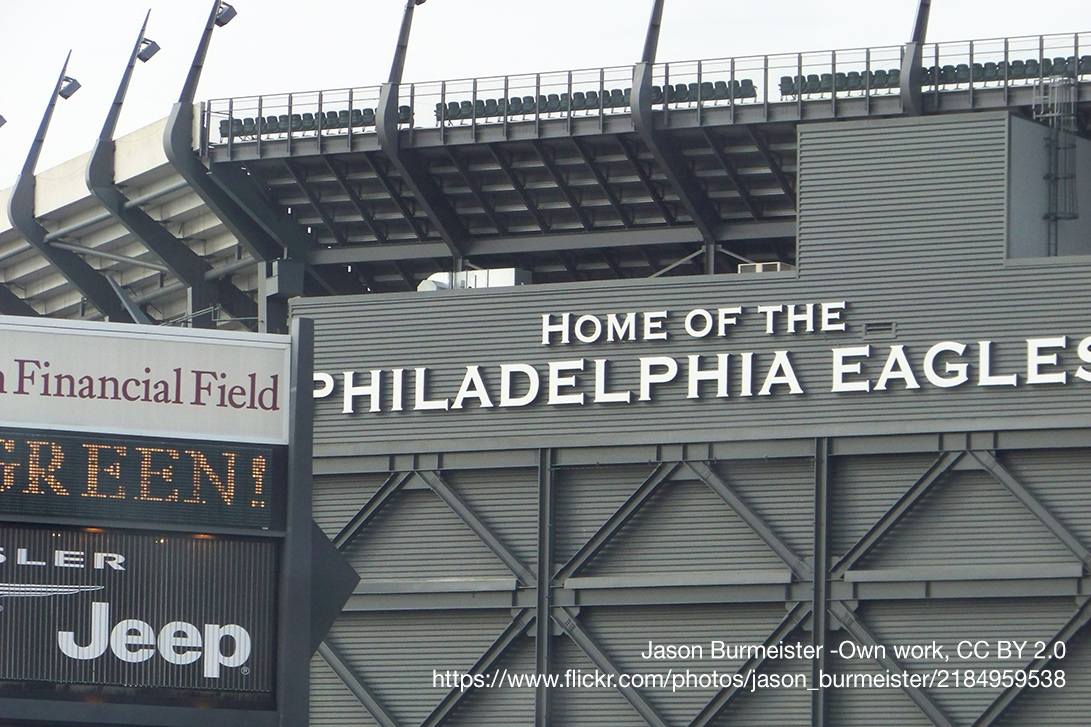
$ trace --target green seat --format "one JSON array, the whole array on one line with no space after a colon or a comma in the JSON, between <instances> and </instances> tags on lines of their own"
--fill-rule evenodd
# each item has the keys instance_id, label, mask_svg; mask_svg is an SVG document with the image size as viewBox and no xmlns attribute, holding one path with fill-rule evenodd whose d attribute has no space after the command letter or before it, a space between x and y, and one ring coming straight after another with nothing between
<instances>
[{"instance_id":1,"label":"green seat","mask_svg":"<svg viewBox=\"0 0 1091 727\"><path fill-rule=\"evenodd\" d=\"M739 97L743 99L752 98L756 98L757 96L756 88L752 79L745 78L740 81L740 93Z\"/></svg>"},{"instance_id":2,"label":"green seat","mask_svg":"<svg viewBox=\"0 0 1091 727\"><path fill-rule=\"evenodd\" d=\"M1040 73L1042 70L1040 63L1037 59L1028 59L1024 62L1025 70L1025 78L1034 78L1039 77Z\"/></svg>"},{"instance_id":3,"label":"green seat","mask_svg":"<svg viewBox=\"0 0 1091 727\"><path fill-rule=\"evenodd\" d=\"M985 74L983 65L979 63L974 63L971 68L971 78L973 83L982 83L985 79Z\"/></svg>"},{"instance_id":4,"label":"green seat","mask_svg":"<svg viewBox=\"0 0 1091 727\"><path fill-rule=\"evenodd\" d=\"M1000 77L1000 75L997 62L986 62L983 66L983 81L987 83L997 81Z\"/></svg>"},{"instance_id":5,"label":"green seat","mask_svg":"<svg viewBox=\"0 0 1091 727\"><path fill-rule=\"evenodd\" d=\"M468 100L462 100L460 107L460 119L472 119L474 115L473 101Z\"/></svg>"},{"instance_id":6,"label":"green seat","mask_svg":"<svg viewBox=\"0 0 1091 727\"><path fill-rule=\"evenodd\" d=\"M624 91L621 89L612 89L610 93L611 95L611 106L615 108L622 108L628 105L626 100Z\"/></svg>"},{"instance_id":7,"label":"green seat","mask_svg":"<svg viewBox=\"0 0 1091 727\"><path fill-rule=\"evenodd\" d=\"M230 136L231 128L231 119L224 119L220 121L219 128L221 138L224 138Z\"/></svg>"},{"instance_id":8,"label":"green seat","mask_svg":"<svg viewBox=\"0 0 1091 727\"><path fill-rule=\"evenodd\" d=\"M591 91L587 91L585 95L586 99L586 107L589 109L596 109L600 108L600 98L598 92L593 90Z\"/></svg>"},{"instance_id":9,"label":"green seat","mask_svg":"<svg viewBox=\"0 0 1091 727\"><path fill-rule=\"evenodd\" d=\"M688 86L687 84L677 84L674 86L675 94L674 103L685 103L689 101Z\"/></svg>"},{"instance_id":10,"label":"green seat","mask_svg":"<svg viewBox=\"0 0 1091 727\"><path fill-rule=\"evenodd\" d=\"M957 64L955 68L955 84L968 83L971 79L971 71L968 64Z\"/></svg>"},{"instance_id":11,"label":"green seat","mask_svg":"<svg viewBox=\"0 0 1091 727\"><path fill-rule=\"evenodd\" d=\"M1091 74L1091 55L1085 55L1080 57L1078 65L1078 75L1084 75Z\"/></svg>"},{"instance_id":12,"label":"green seat","mask_svg":"<svg viewBox=\"0 0 1091 727\"><path fill-rule=\"evenodd\" d=\"M687 85L687 93L688 99L692 102L698 102L701 98L701 91L699 83L694 82Z\"/></svg>"},{"instance_id":13,"label":"green seat","mask_svg":"<svg viewBox=\"0 0 1091 727\"><path fill-rule=\"evenodd\" d=\"M820 92L821 88L821 81L819 75L815 74L807 74L807 82L806 93L811 94ZM739 95L736 92L736 97Z\"/></svg>"},{"instance_id":14,"label":"green seat","mask_svg":"<svg viewBox=\"0 0 1091 727\"><path fill-rule=\"evenodd\" d=\"M713 96L716 100L724 100L728 99L730 95L730 91L726 81L724 80L717 80L714 85Z\"/></svg>"},{"instance_id":15,"label":"green seat","mask_svg":"<svg viewBox=\"0 0 1091 727\"><path fill-rule=\"evenodd\" d=\"M335 129L338 125L338 114L335 110L326 112L323 124L323 128L330 129Z\"/></svg>"},{"instance_id":16,"label":"green seat","mask_svg":"<svg viewBox=\"0 0 1091 727\"><path fill-rule=\"evenodd\" d=\"M850 92L861 90L863 82L860 72L856 71L851 71L846 74L846 90Z\"/></svg>"},{"instance_id":17,"label":"green seat","mask_svg":"<svg viewBox=\"0 0 1091 727\"><path fill-rule=\"evenodd\" d=\"M532 114L536 112L537 108L536 101L534 96L527 95L523 97L522 105L524 114Z\"/></svg>"},{"instance_id":18,"label":"green seat","mask_svg":"<svg viewBox=\"0 0 1091 727\"><path fill-rule=\"evenodd\" d=\"M359 127L363 126L363 112L359 109L352 109L350 113L350 123L351 127Z\"/></svg>"},{"instance_id":19,"label":"green seat","mask_svg":"<svg viewBox=\"0 0 1091 727\"><path fill-rule=\"evenodd\" d=\"M521 97L513 97L508 101L507 110L510 115L523 114L523 101Z\"/></svg>"},{"instance_id":20,"label":"green seat","mask_svg":"<svg viewBox=\"0 0 1091 727\"><path fill-rule=\"evenodd\" d=\"M884 89L888 87L888 71L880 69L872 72L871 78L869 86L871 89L878 90Z\"/></svg>"},{"instance_id":21,"label":"green seat","mask_svg":"<svg viewBox=\"0 0 1091 727\"><path fill-rule=\"evenodd\" d=\"M307 131L314 131L316 128L314 114L310 112L307 112L302 115L302 130Z\"/></svg>"},{"instance_id":22,"label":"green seat","mask_svg":"<svg viewBox=\"0 0 1091 727\"><path fill-rule=\"evenodd\" d=\"M848 84L847 75L841 71L834 74L834 87L836 91L840 93L848 90Z\"/></svg>"},{"instance_id":23,"label":"green seat","mask_svg":"<svg viewBox=\"0 0 1091 727\"><path fill-rule=\"evenodd\" d=\"M888 69L887 79L888 87L895 89L899 88L900 84L900 69Z\"/></svg>"},{"instance_id":24,"label":"green seat","mask_svg":"<svg viewBox=\"0 0 1091 727\"><path fill-rule=\"evenodd\" d=\"M376 122L375 110L372 108L366 108L361 111L362 119L362 125L366 127L369 126L374 126Z\"/></svg>"},{"instance_id":25,"label":"green seat","mask_svg":"<svg viewBox=\"0 0 1091 727\"><path fill-rule=\"evenodd\" d=\"M290 130L294 132L302 130L302 118L301 114L291 114L290 119Z\"/></svg>"},{"instance_id":26,"label":"green seat","mask_svg":"<svg viewBox=\"0 0 1091 727\"><path fill-rule=\"evenodd\" d=\"M276 116L267 116L262 125L262 133L271 134L279 133L280 129L278 120Z\"/></svg>"},{"instance_id":27,"label":"green seat","mask_svg":"<svg viewBox=\"0 0 1091 727\"><path fill-rule=\"evenodd\" d=\"M398 123L403 124L411 123L412 119L412 110L410 106L406 105L398 106Z\"/></svg>"},{"instance_id":28,"label":"green seat","mask_svg":"<svg viewBox=\"0 0 1091 727\"><path fill-rule=\"evenodd\" d=\"M559 94L552 93L547 95L546 111L549 113L555 113L561 111L561 103Z\"/></svg>"},{"instance_id":29,"label":"green seat","mask_svg":"<svg viewBox=\"0 0 1091 727\"><path fill-rule=\"evenodd\" d=\"M709 100L714 100L715 94L713 83L705 81L700 84L700 98L702 101Z\"/></svg>"},{"instance_id":30,"label":"green seat","mask_svg":"<svg viewBox=\"0 0 1091 727\"><path fill-rule=\"evenodd\" d=\"M797 87L794 78L791 76L782 76L780 80L779 87L780 93L782 97L795 96L797 95Z\"/></svg>"},{"instance_id":31,"label":"green seat","mask_svg":"<svg viewBox=\"0 0 1091 727\"><path fill-rule=\"evenodd\" d=\"M576 91L572 93L571 102L571 106L572 110L583 110L587 108L587 103L585 94L581 91ZM655 103L654 98L654 90L653 93L653 103Z\"/></svg>"},{"instance_id":32,"label":"green seat","mask_svg":"<svg viewBox=\"0 0 1091 727\"><path fill-rule=\"evenodd\" d=\"M496 99L490 98L485 101L484 115L487 117L496 117L500 115L500 107Z\"/></svg>"},{"instance_id":33,"label":"green seat","mask_svg":"<svg viewBox=\"0 0 1091 727\"><path fill-rule=\"evenodd\" d=\"M351 119L350 112L346 109L338 112L338 128L345 129L349 128Z\"/></svg>"},{"instance_id":34,"label":"green seat","mask_svg":"<svg viewBox=\"0 0 1091 727\"><path fill-rule=\"evenodd\" d=\"M833 76L829 73L820 74L820 93L827 93L831 91L833 87Z\"/></svg>"}]
</instances>

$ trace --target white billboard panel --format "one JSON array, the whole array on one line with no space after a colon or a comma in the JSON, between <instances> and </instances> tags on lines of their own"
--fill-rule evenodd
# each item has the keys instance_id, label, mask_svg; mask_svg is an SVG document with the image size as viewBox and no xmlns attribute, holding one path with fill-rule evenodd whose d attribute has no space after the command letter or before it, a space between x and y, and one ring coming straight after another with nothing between
<instances>
[{"instance_id":1,"label":"white billboard panel","mask_svg":"<svg viewBox=\"0 0 1091 727\"><path fill-rule=\"evenodd\" d=\"M240 335L226 332L0 316L0 426L217 440L284 444L288 443L290 352L290 337L265 334Z\"/></svg>"}]
</instances>

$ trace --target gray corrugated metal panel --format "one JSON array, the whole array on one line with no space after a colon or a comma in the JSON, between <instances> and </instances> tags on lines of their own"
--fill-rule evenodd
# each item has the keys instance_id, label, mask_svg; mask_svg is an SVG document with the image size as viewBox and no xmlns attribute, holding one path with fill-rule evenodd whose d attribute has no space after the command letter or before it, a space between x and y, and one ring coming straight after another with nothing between
<instances>
[{"instance_id":1,"label":"gray corrugated metal panel","mask_svg":"<svg viewBox=\"0 0 1091 727\"><path fill-rule=\"evenodd\" d=\"M1059 520L1085 544L1091 543L1091 508L1089 504L1088 482L1091 482L1091 451L1084 449L1051 449L1042 451L1004 452L999 457L1001 463Z\"/></svg>"},{"instance_id":2,"label":"gray corrugated metal panel","mask_svg":"<svg viewBox=\"0 0 1091 727\"><path fill-rule=\"evenodd\" d=\"M731 646L763 643L785 618L784 604L728 604L700 606L602 608L581 610L580 621L624 673L647 675L685 674L736 673L746 659L716 659L712 658L711 641L717 640ZM702 688L696 685L674 691L669 685L664 688L643 688L642 692L669 724L688 724L720 689L712 687ZM640 654L648 652L649 642L664 646L693 646L692 657L680 659L643 659Z\"/></svg>"},{"instance_id":3,"label":"gray corrugated metal panel","mask_svg":"<svg viewBox=\"0 0 1091 727\"><path fill-rule=\"evenodd\" d=\"M814 459L808 458L753 460L714 464L714 469L789 547L803 557L812 553L814 540Z\"/></svg>"},{"instance_id":4,"label":"gray corrugated metal panel","mask_svg":"<svg viewBox=\"0 0 1091 727\"><path fill-rule=\"evenodd\" d=\"M562 689L554 690L551 696L551 724L567 727L633 727L646 725L644 721L615 688L597 687ZM561 637L554 642L555 672L563 676L569 669L579 670L580 674L596 674L596 666L569 637Z\"/></svg>"},{"instance_id":5,"label":"gray corrugated metal panel","mask_svg":"<svg viewBox=\"0 0 1091 727\"><path fill-rule=\"evenodd\" d=\"M467 671L511 622L510 610L497 611L456 611L341 614L326 640L335 647L392 717L401 724L419 724L450 690L433 685L434 672Z\"/></svg>"},{"instance_id":6,"label":"gray corrugated metal panel","mask_svg":"<svg viewBox=\"0 0 1091 727\"><path fill-rule=\"evenodd\" d=\"M309 724L313 727L378 727L377 723L358 700L352 694L321 656L315 655L311 661L310 674L310 701Z\"/></svg>"},{"instance_id":7,"label":"gray corrugated metal panel","mask_svg":"<svg viewBox=\"0 0 1091 727\"><path fill-rule=\"evenodd\" d=\"M1066 643L1067 654L1065 659L1053 662L1045 667L1051 670L1064 670L1066 684L1061 688L1025 690L997 721L997 727L1024 727L1028 725L1077 725L1086 723L1089 714L1088 707L1091 702L1091 631L1085 627L1076 638Z\"/></svg>"},{"instance_id":8,"label":"gray corrugated metal panel","mask_svg":"<svg viewBox=\"0 0 1091 727\"><path fill-rule=\"evenodd\" d=\"M401 491L375 518L344 553L364 580L426 579L451 577L468 578L480 577L491 578L509 577L511 573L474 533L430 490Z\"/></svg>"},{"instance_id":9,"label":"gray corrugated metal panel","mask_svg":"<svg viewBox=\"0 0 1091 727\"><path fill-rule=\"evenodd\" d=\"M827 696L829 706L828 724L838 727L934 727L934 723L919 709L901 689L889 688L843 687L829 689ZM833 677L839 679L851 679L853 674L869 677L886 673L885 669L871 661L862 659L843 659L837 654L836 645L844 641L857 643L843 632L834 634L833 651L827 658L827 672Z\"/></svg>"},{"instance_id":10,"label":"gray corrugated metal panel","mask_svg":"<svg viewBox=\"0 0 1091 727\"><path fill-rule=\"evenodd\" d=\"M757 669L754 684L764 677L790 686L772 686L773 681L765 682L768 686L750 691L744 688L736 698L713 723L713 727L811 727L811 694L804 685L810 686L811 661L806 659L774 659ZM801 642L805 645L809 643L809 634L796 631L785 643ZM832 725L841 726L835 722L827 722Z\"/></svg>"},{"instance_id":11,"label":"gray corrugated metal panel","mask_svg":"<svg viewBox=\"0 0 1091 727\"><path fill-rule=\"evenodd\" d=\"M941 600L869 603L861 607L859 615L874 634L879 643L887 646L887 655L895 658L893 646L941 644L950 661L934 657L897 659L907 670L915 672L937 669L1017 669L1030 663L1034 655L1030 654L1023 659L997 659L997 640L1040 641L1047 643L1074 614L1075 606L1071 598L1054 599L999 599L987 601ZM984 688L938 689L926 690L939 707L957 724L971 724L999 694L1001 689ZM990 658L961 660L957 658L957 644L963 640L987 641L992 645Z\"/></svg>"},{"instance_id":12,"label":"gray corrugated metal panel","mask_svg":"<svg viewBox=\"0 0 1091 727\"><path fill-rule=\"evenodd\" d=\"M560 568L578 551L637 489L653 471L653 466L646 464L567 468L557 470L555 479L554 560Z\"/></svg>"},{"instance_id":13,"label":"gray corrugated metal panel","mask_svg":"<svg viewBox=\"0 0 1091 727\"><path fill-rule=\"evenodd\" d=\"M579 574L587 576L614 576L655 572L675 573L688 571L774 569L784 565L774 552L718 497L702 482L667 482Z\"/></svg>"},{"instance_id":14,"label":"gray corrugated metal panel","mask_svg":"<svg viewBox=\"0 0 1091 727\"><path fill-rule=\"evenodd\" d=\"M513 725L534 725L535 690L529 687L519 688L508 687L503 688L475 689L463 700L444 724L448 727L509 727ZM498 661L493 670L508 670L508 674L531 675L535 673L535 642L531 631L519 638Z\"/></svg>"},{"instance_id":15,"label":"gray corrugated metal panel","mask_svg":"<svg viewBox=\"0 0 1091 727\"><path fill-rule=\"evenodd\" d=\"M385 481L386 476L372 475L361 475L316 476L313 483L312 511L315 522L321 527L328 537L333 538L364 506Z\"/></svg>"},{"instance_id":16,"label":"gray corrugated metal panel","mask_svg":"<svg viewBox=\"0 0 1091 727\"><path fill-rule=\"evenodd\" d=\"M441 474L481 520L527 567L533 569L537 560L538 514L538 473L536 469L446 470Z\"/></svg>"},{"instance_id":17,"label":"gray corrugated metal panel","mask_svg":"<svg viewBox=\"0 0 1091 727\"><path fill-rule=\"evenodd\" d=\"M833 505L830 509L830 545L834 557L844 555L915 482L921 477L936 460L935 454L892 454L888 455L835 457L832 461L833 470L830 480L830 498Z\"/></svg>"},{"instance_id":18,"label":"gray corrugated metal panel","mask_svg":"<svg viewBox=\"0 0 1091 727\"><path fill-rule=\"evenodd\" d=\"M1073 563L1075 556L1003 487L986 473L975 471L948 472L885 538L864 559L858 569L918 566L1041 564L1045 565Z\"/></svg>"}]
</instances>

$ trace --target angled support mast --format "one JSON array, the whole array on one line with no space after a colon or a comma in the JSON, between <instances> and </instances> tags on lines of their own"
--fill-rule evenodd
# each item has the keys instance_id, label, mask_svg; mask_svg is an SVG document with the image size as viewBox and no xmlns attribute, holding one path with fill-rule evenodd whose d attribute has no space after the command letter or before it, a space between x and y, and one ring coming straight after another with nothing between
<instances>
[{"instance_id":1,"label":"angled support mast","mask_svg":"<svg viewBox=\"0 0 1091 727\"><path fill-rule=\"evenodd\" d=\"M902 100L903 113L910 116L919 116L923 114L923 48L926 36L931 0L920 0L911 40L905 45L900 76L900 92Z\"/></svg>"},{"instance_id":2,"label":"angled support mast","mask_svg":"<svg viewBox=\"0 0 1091 727\"><path fill-rule=\"evenodd\" d=\"M422 4L426 0L407 0L395 53L388 82L381 87L379 101L376 113L376 129L381 148L400 176L405 182L450 251L455 272L462 271L463 255L460 245L466 234L462 223L423 162L416 155L401 147L399 133L400 114L399 93L415 6Z\"/></svg>"},{"instance_id":3,"label":"angled support mast","mask_svg":"<svg viewBox=\"0 0 1091 727\"><path fill-rule=\"evenodd\" d=\"M652 110L653 69L660 31L664 0L655 0L641 62L634 67L631 97L632 102L631 109L633 124L641 140L648 148L686 212L690 216L701 235L705 248L705 273L714 273L715 247L715 229L721 220L715 206L676 144L666 135L656 130Z\"/></svg>"},{"instance_id":4,"label":"angled support mast","mask_svg":"<svg viewBox=\"0 0 1091 727\"><path fill-rule=\"evenodd\" d=\"M132 206L115 182L115 147L113 136L135 65L145 41L146 16L111 107L92 153L86 172L87 188L113 216L167 266L171 273L188 286L188 306L192 327L215 327L215 321L210 308L217 303L231 315L253 328L257 317L257 307L249 296L225 279L207 280L213 267L157 221L137 206Z\"/></svg>"},{"instance_id":5,"label":"angled support mast","mask_svg":"<svg viewBox=\"0 0 1091 727\"><path fill-rule=\"evenodd\" d=\"M36 135L22 169L14 185L8 207L9 219L13 227L93 305L109 320L119 322L134 322L121 298L102 272L93 268L81 257L70 250L54 247L46 241L47 231L38 221L35 214L35 194L36 186L35 169L58 97L62 95L62 86L68 82L66 97L79 86L65 76L70 52L59 75Z\"/></svg>"}]
</instances>

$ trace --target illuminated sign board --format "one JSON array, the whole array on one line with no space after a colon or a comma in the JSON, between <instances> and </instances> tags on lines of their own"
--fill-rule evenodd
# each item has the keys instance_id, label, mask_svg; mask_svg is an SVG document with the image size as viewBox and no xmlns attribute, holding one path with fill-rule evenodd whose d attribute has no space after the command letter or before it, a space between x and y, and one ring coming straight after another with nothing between
<instances>
[{"instance_id":1,"label":"illuminated sign board","mask_svg":"<svg viewBox=\"0 0 1091 727\"><path fill-rule=\"evenodd\" d=\"M0 512L7 514L40 515L80 519L89 523L104 519L187 524L195 526L271 527L283 506L285 447L141 438L0 428Z\"/></svg>"},{"instance_id":2,"label":"illuminated sign board","mask_svg":"<svg viewBox=\"0 0 1091 727\"><path fill-rule=\"evenodd\" d=\"M8 696L32 682L124 688L115 699L138 698L140 690L200 690L220 693L216 701L238 699L252 703L256 696L271 695L275 681L275 608L268 594L276 593L277 547L274 541L174 534L100 531L0 525L0 681L0 693Z\"/></svg>"}]
</instances>

